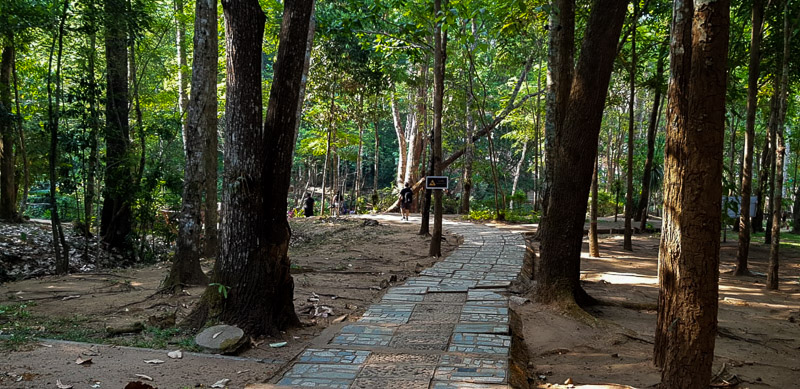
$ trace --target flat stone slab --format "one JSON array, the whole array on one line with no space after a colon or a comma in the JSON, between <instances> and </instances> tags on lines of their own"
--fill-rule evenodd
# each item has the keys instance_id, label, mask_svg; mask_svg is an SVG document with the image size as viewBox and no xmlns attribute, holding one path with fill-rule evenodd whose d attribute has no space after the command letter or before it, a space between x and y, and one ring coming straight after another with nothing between
<instances>
[{"instance_id":1,"label":"flat stone slab","mask_svg":"<svg viewBox=\"0 0 800 389\"><path fill-rule=\"evenodd\" d=\"M476 333L499 334L509 334L509 326L506 324L478 323L460 323L456 325L456 326L454 331L464 333Z\"/></svg>"},{"instance_id":2,"label":"flat stone slab","mask_svg":"<svg viewBox=\"0 0 800 389\"><path fill-rule=\"evenodd\" d=\"M407 378L391 378L371 377L367 378L357 378L350 388L367 389L383 388L406 389L428 389L430 384L430 379L418 380Z\"/></svg>"},{"instance_id":3,"label":"flat stone slab","mask_svg":"<svg viewBox=\"0 0 800 389\"><path fill-rule=\"evenodd\" d=\"M442 381L434 381L431 386L432 389L508 389L511 387L507 385L471 383L460 382Z\"/></svg>"},{"instance_id":4,"label":"flat stone slab","mask_svg":"<svg viewBox=\"0 0 800 389\"><path fill-rule=\"evenodd\" d=\"M422 302L424 299L424 295L420 294L409 294L391 293L387 293L382 297L381 302Z\"/></svg>"},{"instance_id":5,"label":"flat stone slab","mask_svg":"<svg viewBox=\"0 0 800 389\"><path fill-rule=\"evenodd\" d=\"M298 378L283 378L276 384L279 386L304 387L313 387L335 389L348 389L354 381L350 380L333 379L319 378L306 378L300 377Z\"/></svg>"},{"instance_id":6,"label":"flat stone slab","mask_svg":"<svg viewBox=\"0 0 800 389\"><path fill-rule=\"evenodd\" d=\"M467 301L482 301L493 300L506 301L507 297L499 293L495 290L473 290L468 291L467 297Z\"/></svg>"},{"instance_id":7,"label":"flat stone slab","mask_svg":"<svg viewBox=\"0 0 800 389\"><path fill-rule=\"evenodd\" d=\"M455 381L473 383L502 384L507 382L507 372L508 364L507 359L503 358L498 359L484 358L478 358L465 356L443 355L440 366L436 368L434 379L438 381Z\"/></svg>"},{"instance_id":8,"label":"flat stone slab","mask_svg":"<svg viewBox=\"0 0 800 389\"><path fill-rule=\"evenodd\" d=\"M414 308L414 304L374 304L365 312L359 322L370 323L387 323L402 324L408 321Z\"/></svg>"},{"instance_id":9,"label":"flat stone slab","mask_svg":"<svg viewBox=\"0 0 800 389\"><path fill-rule=\"evenodd\" d=\"M506 335L486 334L460 333L454 333L448 351L453 352L457 352L481 354L498 354L507 355L511 342L511 337Z\"/></svg>"},{"instance_id":10,"label":"flat stone slab","mask_svg":"<svg viewBox=\"0 0 800 389\"><path fill-rule=\"evenodd\" d=\"M418 304L409 320L410 323L418 323L422 322L427 323L453 323L458 322L462 305L448 305L426 304Z\"/></svg>"},{"instance_id":11,"label":"flat stone slab","mask_svg":"<svg viewBox=\"0 0 800 389\"><path fill-rule=\"evenodd\" d=\"M377 365L365 365L358 376L358 378L409 378L415 380L425 380L429 381L433 376L435 370L435 366L424 366L401 364L379 364Z\"/></svg>"},{"instance_id":12,"label":"flat stone slab","mask_svg":"<svg viewBox=\"0 0 800 389\"><path fill-rule=\"evenodd\" d=\"M351 382L356 378L362 367L361 365L345 364L316 364L296 363L284 376L284 380L293 378L302 379L319 379L342 380L348 380Z\"/></svg>"},{"instance_id":13,"label":"flat stone slab","mask_svg":"<svg viewBox=\"0 0 800 389\"><path fill-rule=\"evenodd\" d=\"M247 340L244 335L244 331L237 327L226 325L217 325L205 329L195 337L195 343L211 352L225 354L236 352Z\"/></svg>"},{"instance_id":14,"label":"flat stone slab","mask_svg":"<svg viewBox=\"0 0 800 389\"><path fill-rule=\"evenodd\" d=\"M423 286L397 286L388 289L387 294L393 293L398 294L426 294L428 288Z\"/></svg>"},{"instance_id":15,"label":"flat stone slab","mask_svg":"<svg viewBox=\"0 0 800 389\"><path fill-rule=\"evenodd\" d=\"M432 293L425 295L423 302L428 303L441 303L458 304L462 304L466 302L467 298L466 293Z\"/></svg>"},{"instance_id":16,"label":"flat stone slab","mask_svg":"<svg viewBox=\"0 0 800 389\"><path fill-rule=\"evenodd\" d=\"M372 353L367 360L367 364L402 364L425 365L435 365L439 362L440 356L436 354L422 354L400 353Z\"/></svg>"},{"instance_id":17,"label":"flat stone slab","mask_svg":"<svg viewBox=\"0 0 800 389\"><path fill-rule=\"evenodd\" d=\"M298 359L298 362L305 363L319 363L342 364L364 364L371 352L370 351L335 349L313 349L309 348L304 351Z\"/></svg>"}]
</instances>

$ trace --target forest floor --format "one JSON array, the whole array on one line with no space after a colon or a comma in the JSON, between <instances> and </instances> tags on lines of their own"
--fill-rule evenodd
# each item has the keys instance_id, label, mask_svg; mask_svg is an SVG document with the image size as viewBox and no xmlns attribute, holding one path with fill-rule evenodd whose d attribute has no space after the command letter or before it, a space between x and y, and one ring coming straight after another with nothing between
<instances>
[{"instance_id":1,"label":"forest floor","mask_svg":"<svg viewBox=\"0 0 800 389\"><path fill-rule=\"evenodd\" d=\"M170 327L170 313L176 313L178 323L191 309L204 288L191 288L177 296L154 295L168 270L168 263L110 271L99 266L91 271L63 277L46 276L0 285L0 347L0 388L56 388L56 380L82 388L122 388L128 381L145 380L140 374L155 379L150 384L162 388L207 387L224 378L232 380L227 387L240 388L247 382L262 382L272 376L316 338L337 327L334 320L356 321L368 305L379 300L394 275L398 283L434 263L427 255L428 239L418 236L416 223L381 221L379 226L366 226L361 218L326 220L314 218L292 221L294 236L290 250L296 287L295 296L296 311L306 325L275 338L253 340L250 349L234 358L197 353L191 335ZM611 304L590 309L593 318L575 317L554 308L530 302L511 306L523 321L523 333L530 355L530 371L538 379L535 387L560 387L569 378L575 385L607 384L606 388L627 387L610 383L646 388L659 382L659 373L651 363L656 316L658 236L635 235L633 252L623 252L621 236L601 236L601 258L582 258L582 277L589 294ZM729 243L722 243L719 325L714 367L718 383L740 381L739 388L797 387L800 380L800 237L787 237L782 248L781 291L765 292L764 277L769 249L757 235L752 241L750 269L756 272L753 277L732 277L736 251L735 236L729 233ZM107 337L105 326L117 327L137 321L145 323L142 333ZM3 250L21 246L18 230L8 236L0 234ZM315 304L332 308L329 317L312 317ZM494 224L498 227L533 232L535 225ZM449 235L442 249L449 253L458 245L459 239ZM183 360L170 360L165 351L183 349ZM28 230L25 241L32 245L37 232ZM76 358L93 359L93 364L76 365ZM288 345L274 349L269 345L286 341ZM38 341L34 337L75 341ZM212 262L204 261L204 268L210 269ZM144 363L155 359L165 363Z\"/></svg>"},{"instance_id":2,"label":"forest floor","mask_svg":"<svg viewBox=\"0 0 800 389\"><path fill-rule=\"evenodd\" d=\"M525 326L524 334L534 375L547 379L537 387L568 387L564 384L569 378L575 385L616 383L641 388L651 387L660 382L660 373L652 364L654 334L656 325L658 292L657 261L659 240L657 236L638 235L633 238L634 252L622 250L622 236L605 236L600 239L600 258L587 258L588 240L584 244L581 275L587 293L605 303L589 310L592 318L578 318L548 306L532 303L512 307L520 316ZM764 287L770 246L763 244L763 234L755 234L751 242L749 268L755 275L747 277L733 277L737 247L736 236L728 232L728 243L721 243L719 325L713 370L717 387L756 388L787 388L800 386L800 236L786 234L781 248L780 291L766 291Z\"/></svg>"},{"instance_id":3,"label":"forest floor","mask_svg":"<svg viewBox=\"0 0 800 389\"><path fill-rule=\"evenodd\" d=\"M156 293L169 268L169 263L163 262L148 266L123 269L104 269L92 267L93 271L62 276L44 276L0 285L0 336L5 335L0 341L0 388L35 388L56 387L57 380L78 388L121 388L131 381L150 382L137 374L153 378L152 385L165 389L189 387L210 387L223 378L232 380L228 387L239 388L247 382L261 382L272 376L334 322L357 320L370 304L379 300L388 286L398 283L432 265L436 259L427 255L430 238L417 235L418 223L381 221L378 225L365 224L365 218L315 219L292 219L293 236L290 247L295 288L295 309L304 325L273 338L253 339L249 349L235 357L222 357L199 353L192 336L173 327L188 314L203 292L203 287L189 288L179 295L165 295ZM0 226L8 234L0 236L5 251L14 252L18 261L38 264L24 270L35 275L47 270L48 259L34 260L38 255L49 256L46 244L49 228L41 223L27 223L23 225ZM106 334L106 327L120 328L136 322L145 324L141 332L111 337ZM460 238L446 234L441 248L445 256L459 245ZM165 352L179 349L184 351L183 359L171 360ZM331 314L314 316L315 307L332 309ZM92 359L92 363L76 364L77 358ZM211 270L212 261L202 262L205 270ZM274 348L269 344L288 342L285 346ZM59 339L67 341L40 341L35 338ZM165 363L144 363L156 359Z\"/></svg>"}]
</instances>

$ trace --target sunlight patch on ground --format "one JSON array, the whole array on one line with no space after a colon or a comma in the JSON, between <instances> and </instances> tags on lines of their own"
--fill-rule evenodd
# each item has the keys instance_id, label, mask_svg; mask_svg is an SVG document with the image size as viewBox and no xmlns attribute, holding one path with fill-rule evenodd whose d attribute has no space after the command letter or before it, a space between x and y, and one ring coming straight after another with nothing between
<instances>
[{"instance_id":1,"label":"sunlight patch on ground","mask_svg":"<svg viewBox=\"0 0 800 389\"><path fill-rule=\"evenodd\" d=\"M640 274L632 273L605 272L597 274L589 275L584 279L595 281L602 280L612 284L648 285L658 285L658 277L646 276Z\"/></svg>"}]
</instances>

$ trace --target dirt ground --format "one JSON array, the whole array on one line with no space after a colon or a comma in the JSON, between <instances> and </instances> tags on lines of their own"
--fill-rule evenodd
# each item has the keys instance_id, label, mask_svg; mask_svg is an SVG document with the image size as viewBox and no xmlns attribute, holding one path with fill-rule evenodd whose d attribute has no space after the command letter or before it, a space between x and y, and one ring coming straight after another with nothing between
<instances>
[{"instance_id":1,"label":"dirt ground","mask_svg":"<svg viewBox=\"0 0 800 389\"><path fill-rule=\"evenodd\" d=\"M581 272L584 286L590 295L607 302L641 304L641 310L612 306L598 306L589 311L594 317L594 323L576 319L550 307L532 303L512 307L520 314L525 325L524 334L530 354L530 368L541 379L537 387L562 387L569 378L576 386L591 384L606 388L627 387L612 385L617 384L641 388L651 387L660 381L660 373L652 364L652 359L658 290L657 267L658 237L635 236L633 253L623 251L621 236L601 237L601 258L587 258L588 242L585 246ZM740 382L737 388L798 388L800 383L800 250L795 248L782 249L781 284L779 291L765 291L764 286L769 247L753 239L750 251L750 269L758 274L753 277L732 277L738 243L730 240L721 247L719 324L720 330L716 341L714 371L717 384Z\"/></svg>"},{"instance_id":2,"label":"dirt ground","mask_svg":"<svg viewBox=\"0 0 800 389\"><path fill-rule=\"evenodd\" d=\"M381 222L378 226L363 226L363 219L339 219L332 222L313 218L293 221L294 237L290 251L294 268L296 312L308 326L290 331L277 338L254 340L250 349L235 358L196 353L189 336L147 325L141 334L105 338L104 329L175 312L178 321L189 312L203 288L188 289L180 296L153 295L168 269L167 263L133 269L100 270L63 277L45 277L0 285L0 308L24 302L28 308L0 313L0 328L6 336L0 356L0 388L54 388L57 379L76 388L120 388L131 380L145 380L138 373L154 379L150 384L162 388L209 387L222 378L230 379L230 389L269 379L305 347L315 344L344 323L333 323L345 314L344 322L356 320L369 304L378 300L394 275L398 283L434 262L427 255L428 239L416 235L418 224ZM656 318L658 237L641 235L634 237L634 252L623 252L621 236L601 236L601 258L582 258L582 277L589 294L609 304L592 308L589 312L594 318L579 320L556 309L534 303L511 304L524 323L523 333L530 356L529 370L537 379L534 388L561 387L569 379L579 388L649 388L659 382L660 374L651 361ZM743 278L732 277L737 241L722 244L719 323L714 370L718 383L739 382L738 388L794 388L800 380L800 249L796 245L782 250L781 291L764 291L768 247L753 239L750 267L757 275ZM90 344L52 341L16 342L7 335L16 333L109 344L91 349ZM531 233L537 226L498 224L498 228ZM315 304L332 308L330 317L310 316ZM449 254L460 240L449 235L443 249ZM165 351L184 349L184 359L170 360ZM74 364L77 357L94 359L90 366ZM270 348L269 343L289 342L284 348ZM144 360L161 359L164 364L147 364ZM4 352L10 348L22 351Z\"/></svg>"},{"instance_id":3,"label":"dirt ground","mask_svg":"<svg viewBox=\"0 0 800 389\"><path fill-rule=\"evenodd\" d=\"M426 255L430 238L417 235L418 223L381 221L379 225L365 225L365 219L344 217L337 219L292 219L293 236L290 251L295 282L295 307L304 327L291 330L276 338L254 339L249 349L236 357L222 357L185 351L197 351L190 335L171 328L161 330L156 327L166 321L168 326L173 312L178 322L189 313L203 291L202 287L188 289L176 296L155 294L169 269L169 263L131 269L103 270L60 277L48 276L0 285L0 308L25 304L25 309L0 311L0 334L5 335L0 361L0 388L35 388L56 387L56 380L82 388L121 388L131 381L140 380L161 388L208 387L223 378L232 379L227 387L240 388L246 383L261 382L271 377L327 328L358 319L368 305L379 300L389 285L399 283L434 263L435 259ZM105 327L118 327L143 322L146 328L140 334L106 337ZM17 338L22 335L111 344L90 350L89 343L22 341ZM458 236L446 235L441 249L446 257L459 243ZM165 350L185 350L184 359L170 360ZM313 316L315 306L333 309L327 317ZM94 359L92 364L76 365L77 357ZM162 359L164 364L147 364L144 360ZM284 342L288 345L273 349L269 344ZM209 271L213 262L205 260L202 266ZM151 383L137 373L155 379Z\"/></svg>"}]
</instances>

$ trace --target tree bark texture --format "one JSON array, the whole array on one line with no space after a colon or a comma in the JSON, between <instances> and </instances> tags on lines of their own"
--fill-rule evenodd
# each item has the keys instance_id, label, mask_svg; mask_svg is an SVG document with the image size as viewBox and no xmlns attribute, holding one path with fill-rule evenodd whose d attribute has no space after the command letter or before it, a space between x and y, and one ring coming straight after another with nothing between
<instances>
[{"instance_id":1,"label":"tree bark texture","mask_svg":"<svg viewBox=\"0 0 800 389\"><path fill-rule=\"evenodd\" d=\"M129 136L127 66L128 59L126 25L116 21L125 20L125 0L104 0L104 9L106 21L105 41L106 63L106 122L105 129L106 151L106 168L104 198L101 220L101 237L110 247L121 249L130 247L129 236L131 229L131 187L133 183L131 159L129 155L130 143Z\"/></svg>"},{"instance_id":2,"label":"tree bark texture","mask_svg":"<svg viewBox=\"0 0 800 389\"><path fill-rule=\"evenodd\" d=\"M220 256L215 265L214 282L231 288L227 298L221 298L213 286L206 291L206 301L211 302L211 313L217 313L222 321L237 325L250 335L275 335L280 330L299 323L293 304L293 280L289 272L288 244L291 232L285 215L291 168L297 107L301 100L303 65L314 2L310 0L286 0L273 82L266 118L261 129L261 42L263 38L265 16L256 0L226 0L222 2L225 15L228 71L226 111L224 218Z\"/></svg>"},{"instance_id":3,"label":"tree bark texture","mask_svg":"<svg viewBox=\"0 0 800 389\"><path fill-rule=\"evenodd\" d=\"M575 0L553 0L551 4L555 10L551 12L548 26L549 34L547 77L547 92L545 100L545 180L543 197L542 218L546 218L549 213L549 202L551 197L553 181L555 177L555 147L556 137L560 132L565 117L573 79L575 35Z\"/></svg>"},{"instance_id":4,"label":"tree bark texture","mask_svg":"<svg viewBox=\"0 0 800 389\"><path fill-rule=\"evenodd\" d=\"M206 151L206 135L211 127L215 136L217 123L217 102L216 89L218 58L217 19L217 0L197 0L195 4L194 58L192 66L192 92L186 108L187 114L184 126L184 148L185 156L184 181L180 222L176 244L176 252L169 275L164 283L165 287L177 288L184 285L198 285L208 283L208 278L201 269L199 260L203 255L202 222L201 213L203 206L202 194L205 189L205 181L208 175L204 168L204 155Z\"/></svg>"},{"instance_id":5,"label":"tree bark texture","mask_svg":"<svg viewBox=\"0 0 800 389\"><path fill-rule=\"evenodd\" d=\"M401 188L405 185L403 181L407 162L406 157L407 143L405 130L402 124L397 102L394 92L392 92L390 98L390 103L394 128L396 133L398 144L398 157L397 172L395 182L396 188Z\"/></svg>"},{"instance_id":6,"label":"tree bark texture","mask_svg":"<svg viewBox=\"0 0 800 389\"><path fill-rule=\"evenodd\" d=\"M719 231L721 211L723 148L725 129L725 113L729 20L729 1L700 2L678 0L674 2L667 115L667 135L665 149L664 207L665 213L659 251L659 283L660 287L654 355L655 364L662 370L661 388L704 388L709 386L717 328L719 257Z\"/></svg>"},{"instance_id":7,"label":"tree bark texture","mask_svg":"<svg viewBox=\"0 0 800 389\"><path fill-rule=\"evenodd\" d=\"M548 215L542 220L540 257L541 263L537 276L539 284L536 298L544 302L575 301L576 295L582 293L579 282L580 256L586 212L604 106L615 55L615 47L621 31L627 5L625 0L604 1L594 0L592 6L580 55L572 85L566 117L560 131L556 135L552 158L554 175Z\"/></svg>"},{"instance_id":8,"label":"tree bark texture","mask_svg":"<svg viewBox=\"0 0 800 389\"><path fill-rule=\"evenodd\" d=\"M751 39L748 70L748 91L746 113L745 133L740 206L739 235L738 241L737 262L734 274L739 276L749 274L748 261L751 232L750 198L752 189L752 177L753 171L752 167L755 132L755 117L758 99L758 84L760 60L760 49L762 38L763 10L762 0L754 0L752 5L751 28Z\"/></svg>"},{"instance_id":9,"label":"tree bark texture","mask_svg":"<svg viewBox=\"0 0 800 389\"><path fill-rule=\"evenodd\" d=\"M15 59L15 48L11 43L7 43L3 48L0 60L0 219L14 221L18 219L16 195L17 189L15 177L14 126L14 117L12 113L11 92L12 81L11 77Z\"/></svg>"}]
</instances>

